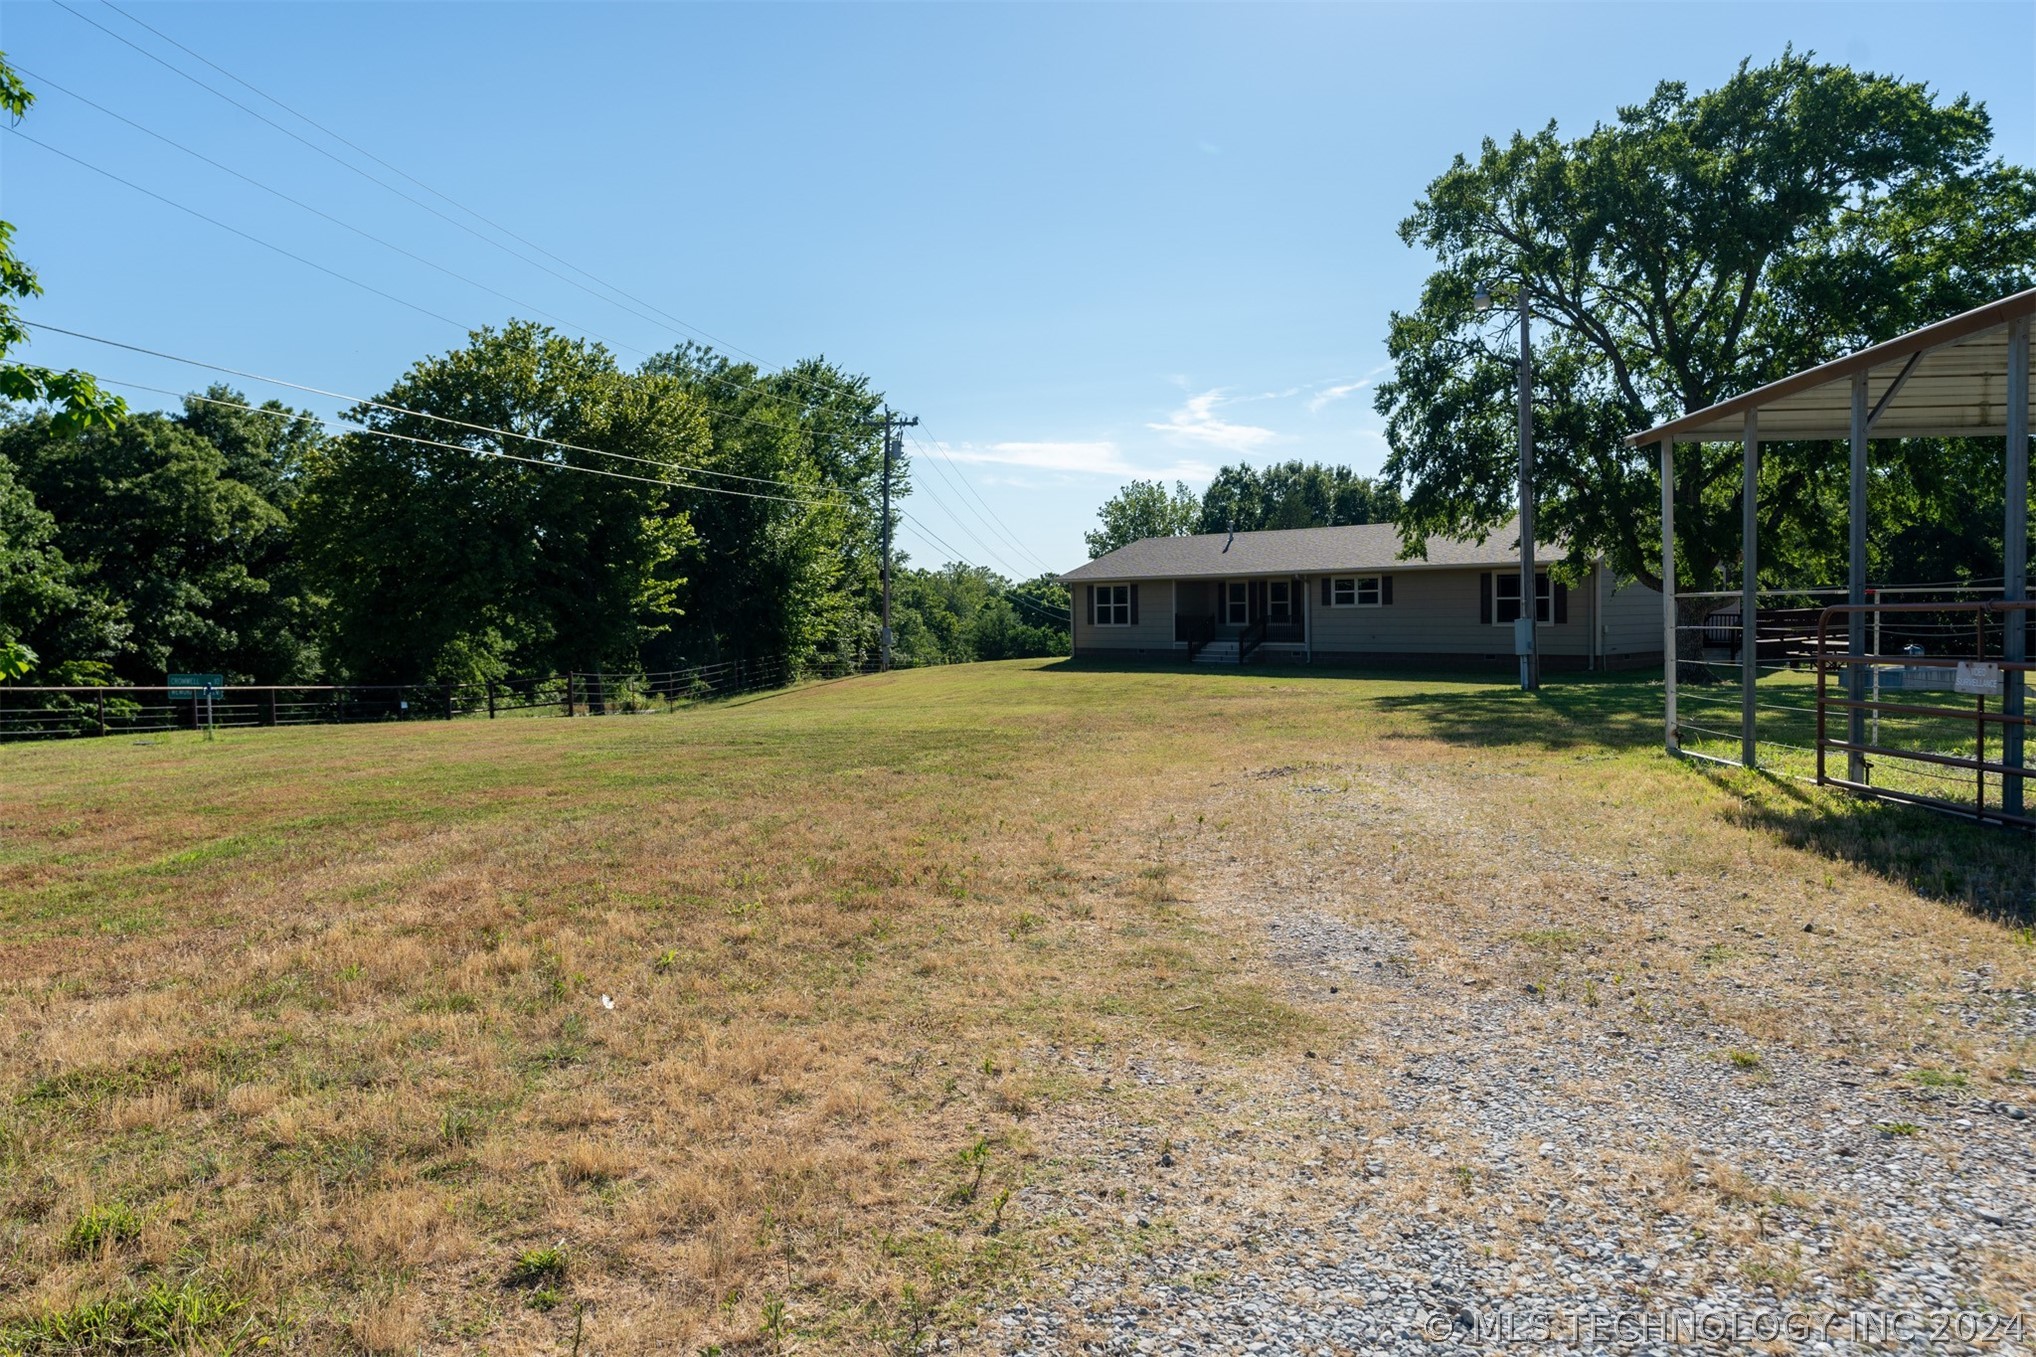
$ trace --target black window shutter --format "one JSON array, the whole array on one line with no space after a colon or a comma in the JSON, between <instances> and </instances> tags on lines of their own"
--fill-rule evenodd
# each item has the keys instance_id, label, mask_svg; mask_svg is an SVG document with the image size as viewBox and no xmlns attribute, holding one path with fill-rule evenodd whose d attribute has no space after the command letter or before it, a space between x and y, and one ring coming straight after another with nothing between
<instances>
[{"instance_id":1,"label":"black window shutter","mask_svg":"<svg viewBox=\"0 0 2036 1357\"><path fill-rule=\"evenodd\" d=\"M1332 578L1326 576L1321 579L1321 604L1325 607L1332 606Z\"/></svg>"},{"instance_id":2,"label":"black window shutter","mask_svg":"<svg viewBox=\"0 0 2036 1357\"><path fill-rule=\"evenodd\" d=\"M1566 623L1568 619L1568 588L1566 584L1558 580L1553 582L1553 621L1558 624Z\"/></svg>"},{"instance_id":3,"label":"black window shutter","mask_svg":"<svg viewBox=\"0 0 2036 1357\"><path fill-rule=\"evenodd\" d=\"M1086 585L1087 625L1094 626L1096 622L1096 590L1094 584Z\"/></svg>"},{"instance_id":4,"label":"black window shutter","mask_svg":"<svg viewBox=\"0 0 2036 1357\"><path fill-rule=\"evenodd\" d=\"M1139 586L1134 583L1128 586L1129 600L1129 620L1131 625L1136 626L1139 621Z\"/></svg>"},{"instance_id":5,"label":"black window shutter","mask_svg":"<svg viewBox=\"0 0 2036 1357\"><path fill-rule=\"evenodd\" d=\"M1491 572L1483 572L1480 578L1480 624L1490 625L1493 620L1493 577Z\"/></svg>"},{"instance_id":6,"label":"black window shutter","mask_svg":"<svg viewBox=\"0 0 2036 1357\"><path fill-rule=\"evenodd\" d=\"M1393 578L1389 573L1380 577L1380 600L1382 605L1391 605L1393 601Z\"/></svg>"}]
</instances>

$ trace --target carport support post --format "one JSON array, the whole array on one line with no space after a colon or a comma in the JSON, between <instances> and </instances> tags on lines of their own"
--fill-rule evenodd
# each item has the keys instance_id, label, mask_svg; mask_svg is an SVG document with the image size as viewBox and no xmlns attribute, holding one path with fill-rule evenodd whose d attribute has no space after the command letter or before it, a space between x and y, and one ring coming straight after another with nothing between
<instances>
[{"instance_id":1,"label":"carport support post","mask_svg":"<svg viewBox=\"0 0 2036 1357\"><path fill-rule=\"evenodd\" d=\"M1742 592L1740 654L1742 675L1741 764L1749 770L1756 767L1757 595L1758 552L1757 537L1757 487L1759 458L1758 411L1748 410L1743 438L1742 499Z\"/></svg>"},{"instance_id":2,"label":"carport support post","mask_svg":"<svg viewBox=\"0 0 2036 1357\"><path fill-rule=\"evenodd\" d=\"M2004 532L2004 600L2013 603L2027 600L2027 546L2028 542L2030 357L2031 317L2026 314L2010 324L2008 350L2006 433L2006 498ZM2011 816L2024 813L2024 789L2025 727L2012 720L2004 724L2002 762L2017 771L2004 775L2002 783L2003 812ZM2011 612L2005 618L2003 658L2008 661L2027 660L2028 614ZM2026 683L2023 673L2013 669L2004 675L2003 713L2011 718L2025 713Z\"/></svg>"},{"instance_id":3,"label":"carport support post","mask_svg":"<svg viewBox=\"0 0 2036 1357\"><path fill-rule=\"evenodd\" d=\"M1868 390L1866 373L1857 373L1851 381L1848 565L1848 602L1856 607L1866 603L1868 486ZM1855 661L1865 654L1866 616L1856 611L1848 614L1847 653L1856 660L1846 667L1846 691L1854 704L1864 701L1867 675L1865 666ZM1859 784L1868 781L1867 757L1856 748L1865 743L1866 712L1855 704L1848 712L1848 743L1856 747L1848 751L1848 780Z\"/></svg>"},{"instance_id":4,"label":"carport support post","mask_svg":"<svg viewBox=\"0 0 2036 1357\"><path fill-rule=\"evenodd\" d=\"M1664 748L1671 754L1678 753L1677 716L1678 622L1676 595L1674 545L1674 440L1664 439L1659 443L1661 500L1662 544L1660 577L1663 606L1664 668Z\"/></svg>"}]
</instances>

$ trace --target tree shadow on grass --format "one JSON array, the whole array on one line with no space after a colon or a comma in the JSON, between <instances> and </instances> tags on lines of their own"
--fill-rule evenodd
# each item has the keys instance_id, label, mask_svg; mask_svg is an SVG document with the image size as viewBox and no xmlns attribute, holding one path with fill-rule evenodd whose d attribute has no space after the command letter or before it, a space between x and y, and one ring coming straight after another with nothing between
<instances>
[{"instance_id":1,"label":"tree shadow on grass","mask_svg":"<svg viewBox=\"0 0 2036 1357\"><path fill-rule=\"evenodd\" d=\"M1452 742L1480 746L1527 745L1555 750L1587 746L1618 750L1640 748L1662 739L1660 683L1623 675L1590 675L1548 680L1533 694L1508 686L1470 687L1457 675L1453 686L1432 692L1381 694L1374 703L1382 711L1413 718L1428 736Z\"/></svg>"},{"instance_id":2,"label":"tree shadow on grass","mask_svg":"<svg viewBox=\"0 0 2036 1357\"><path fill-rule=\"evenodd\" d=\"M1693 763L1696 773L1731 798L1726 818L1749 828L1764 831L1790 846L1853 865L1929 899L1955 904L1978 916L2024 928L2036 920L2036 838L2019 830L1983 826L1922 808L1875 800L1770 774Z\"/></svg>"}]
</instances>

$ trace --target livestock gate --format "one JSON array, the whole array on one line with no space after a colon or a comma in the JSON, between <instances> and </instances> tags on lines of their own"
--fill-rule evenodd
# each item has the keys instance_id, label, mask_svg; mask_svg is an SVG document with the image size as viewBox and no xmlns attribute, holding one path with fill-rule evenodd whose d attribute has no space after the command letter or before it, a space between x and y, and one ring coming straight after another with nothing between
<instances>
[{"instance_id":1,"label":"livestock gate","mask_svg":"<svg viewBox=\"0 0 2036 1357\"><path fill-rule=\"evenodd\" d=\"M2032 316L2036 316L2034 288L1631 435L1629 444L1658 448L1661 482L1665 746L1671 754L1804 777L1869 796L1945 810L1990 823L2036 828L2025 797L2026 699L2036 613L2028 596ZM1867 578L1868 454L1873 438L2001 438L2005 443L2002 575L1996 580L1869 586ZM1763 443L1822 441L1849 443L1848 580L1842 588L1763 588L1759 571L1759 476ZM1694 442L1741 445L1739 589L1710 592L1676 589L1676 513L1697 506L1677 493L1676 447Z\"/></svg>"}]
</instances>

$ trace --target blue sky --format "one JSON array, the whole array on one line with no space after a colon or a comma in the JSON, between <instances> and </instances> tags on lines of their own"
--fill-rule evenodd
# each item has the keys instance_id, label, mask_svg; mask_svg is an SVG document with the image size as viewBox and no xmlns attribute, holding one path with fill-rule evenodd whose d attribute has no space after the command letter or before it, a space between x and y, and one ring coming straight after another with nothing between
<instances>
[{"instance_id":1,"label":"blue sky","mask_svg":"<svg viewBox=\"0 0 2036 1357\"><path fill-rule=\"evenodd\" d=\"M1671 78L1704 88L1788 45L1984 100L2003 156L2036 164L2036 6L2017 4L1153 5L177 4L122 0L123 9L440 192L550 252L517 259L276 131L46 0L0 2L0 43L40 97L20 132L400 300L379 296L256 245L12 136L0 136L0 208L47 289L27 318L353 394L380 392L415 358L458 345L464 328L544 312L635 362L701 330L773 366L817 352L867 373L951 460L921 468L901 544L922 564L959 554L1016 575L1079 564L1097 504L1134 475L1201 480L1223 462L1321 458L1375 471L1385 452L1368 386L1380 374L1387 313L1413 301L1429 261L1397 240L1394 225L1453 154L1551 119L1575 133ZM460 210L332 142L94 0L66 0L78 11L460 221ZM27 356L145 385L190 390L208 377L175 364L45 336ZM74 93L472 281L466 283L305 212L79 102ZM569 286L575 267L621 287L651 309ZM326 413L339 403L243 384Z\"/></svg>"}]
</instances>

